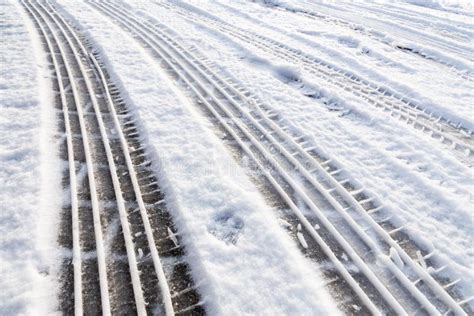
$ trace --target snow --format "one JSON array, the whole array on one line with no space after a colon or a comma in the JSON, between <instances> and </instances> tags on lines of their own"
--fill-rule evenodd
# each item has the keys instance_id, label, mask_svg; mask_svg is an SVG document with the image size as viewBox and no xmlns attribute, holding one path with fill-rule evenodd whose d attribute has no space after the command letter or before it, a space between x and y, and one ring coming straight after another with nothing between
<instances>
[{"instance_id":1,"label":"snow","mask_svg":"<svg viewBox=\"0 0 474 316\"><path fill-rule=\"evenodd\" d=\"M288 130L304 137L304 145L331 159L333 166L355 185L353 195L363 191L383 205L383 213L426 249L435 251L447 269L437 272L418 250L416 259L423 271L448 276L452 282L460 277L465 297L474 296L474 217L474 177L472 159L458 157L446 146L348 92L313 75L300 63L282 59L218 30L206 21L220 21L273 39L423 105L428 110L474 131L473 3L460 1L328 2L278 0L246 1L170 1L199 18L192 22L154 2L127 0L131 10L169 27L186 46L194 45L224 73L246 87L278 115ZM86 2L60 0L58 6L66 17L84 31L101 53L113 78L135 115L177 230L168 229L169 238L178 246L177 235L185 246L192 273L210 315L256 314L263 315L335 315L340 313L326 286L319 266L303 255L308 246L301 223L295 227L278 215L283 211L271 206L249 176L249 157L237 161L225 144L226 135L220 135L183 90L163 70L152 54L126 32ZM53 314L57 303L59 257L64 256L56 241L63 193L60 176L64 165L58 154L57 115L52 106L54 94L45 56L34 26L19 3L3 1L1 5L0 132L0 288L0 315ZM390 247L388 255L380 258L381 263L399 274L405 265L402 254ZM353 254L346 252L341 256L350 269L359 269L348 260ZM138 248L138 259L145 254ZM77 176L87 176L84 169Z\"/></svg>"},{"instance_id":2,"label":"snow","mask_svg":"<svg viewBox=\"0 0 474 316\"><path fill-rule=\"evenodd\" d=\"M188 41L201 48L211 60L218 60L220 65L269 104L287 121L289 126L306 135L330 157L335 157L351 179L355 179L389 208L394 216L393 222L409 224L410 235L431 247L436 247L447 264L462 275L467 293L473 293L470 284L474 283L472 243L473 239L472 202L473 183L472 170L449 155L436 142L408 128L405 123L394 120L355 99L347 93L333 90L322 81L317 81L296 65L284 65L284 74L292 74L287 79L297 74L303 74L298 80L327 96L321 100L308 98L288 80L283 80L278 76L282 61L251 46L218 32L204 24L189 21L159 6L151 6L131 1L132 5L170 27ZM199 2L199 9L189 3L179 4L195 12L245 28L276 39L286 44L314 54L344 68L352 69L356 74L383 83L417 99L423 104L447 116L455 118L470 127L474 126L472 115L472 84L445 71L442 76L435 75L440 69L419 58L386 48L379 48L386 54L394 55L393 59L407 67L416 68L416 73L412 75L405 73L405 69L398 70L396 66L370 63L370 68L355 60L356 56L354 51L343 52L332 49L333 44L309 47L306 41L285 36L289 29L299 28L303 22L309 25L310 19L289 19L289 12L269 11L266 6L236 1L232 6L245 14L229 14L224 6ZM350 113L338 111L328 113L324 99L333 99ZM379 47L379 43L366 39L368 47ZM338 30L326 28L326 32L336 34ZM384 75L389 71L391 80ZM444 100L434 104L431 100Z\"/></svg>"},{"instance_id":3,"label":"snow","mask_svg":"<svg viewBox=\"0 0 474 316\"><path fill-rule=\"evenodd\" d=\"M1 5L2 21L0 25L1 48L0 89L0 203L1 207L0 220L0 311L0 315L37 315L39 310L46 315L55 309L57 288L56 288L58 248L56 243L59 211L62 199L62 190L60 186L62 165L58 157L57 141L52 140L56 133L55 113L51 105L51 89L41 47L29 19L18 4L10 1L3 1Z\"/></svg>"},{"instance_id":4,"label":"snow","mask_svg":"<svg viewBox=\"0 0 474 316\"><path fill-rule=\"evenodd\" d=\"M441 11L465 14L469 12L472 14L474 10L473 5L471 1L461 0L450 0L446 1L446 0L442 1L432 0L405 0L406 3L414 5L437 10Z\"/></svg>"},{"instance_id":5,"label":"snow","mask_svg":"<svg viewBox=\"0 0 474 316\"><path fill-rule=\"evenodd\" d=\"M473 129L472 120L468 119L471 115L469 107L463 106L470 103L474 97L472 93L473 84L447 71L445 66L413 56L409 56L404 52L388 48L378 41L371 40L355 31L333 23L300 17L292 12L276 11L265 14L268 8L255 5L248 10L240 10L247 12L253 12L260 17L259 23L262 27L258 28L261 34L267 34L291 46L300 48L306 52L314 52L312 56L319 57L328 62L357 73L381 86L394 88L405 95L417 100L433 112L440 114ZM398 45L411 48L432 58L472 73L473 67L472 63L439 50L424 46L418 41L414 42L388 32L394 26L377 25L375 29L370 29L365 22L370 23L365 20L364 24L359 22L361 14L355 15L328 8L319 4L317 8L312 5L299 8L303 5L299 1L297 5L281 5L292 10L304 9L319 13L333 14L337 17L342 16L350 22L357 22L353 27L365 29L364 33L376 33L378 38L392 46ZM233 20L235 25L246 25L246 21L242 19L237 14L228 18ZM319 34L309 36L300 34L316 28ZM443 94L432 88L434 84L443 86ZM208 12L215 11L224 14L217 7L210 6ZM444 84L447 79L454 84L448 86ZM399 69L400 60L404 60L404 66ZM438 76L441 71L444 76Z\"/></svg>"},{"instance_id":6,"label":"snow","mask_svg":"<svg viewBox=\"0 0 474 316\"><path fill-rule=\"evenodd\" d=\"M297 229L297 236L298 240L303 248L307 249L308 247L308 245L306 241L304 236L301 231L302 231L302 229L301 224L298 224Z\"/></svg>"},{"instance_id":7,"label":"snow","mask_svg":"<svg viewBox=\"0 0 474 316\"><path fill-rule=\"evenodd\" d=\"M103 52L119 84L135 109L154 159L154 165L166 194L167 203L173 213L180 235L186 247L194 278L198 283L208 310L212 314L308 314L313 313L338 314L335 304L327 292L317 270L298 250L296 245L281 229L274 210L267 206L253 183L249 181L244 170L235 161L212 131L209 125L182 94L163 73L147 52L134 42L126 33L110 22L105 23L100 15L85 4L61 2L64 7L87 31Z\"/></svg>"},{"instance_id":8,"label":"snow","mask_svg":"<svg viewBox=\"0 0 474 316\"><path fill-rule=\"evenodd\" d=\"M400 269L402 269L404 265L404 264L398 253L396 249L392 248L390 248L390 257Z\"/></svg>"}]
</instances>

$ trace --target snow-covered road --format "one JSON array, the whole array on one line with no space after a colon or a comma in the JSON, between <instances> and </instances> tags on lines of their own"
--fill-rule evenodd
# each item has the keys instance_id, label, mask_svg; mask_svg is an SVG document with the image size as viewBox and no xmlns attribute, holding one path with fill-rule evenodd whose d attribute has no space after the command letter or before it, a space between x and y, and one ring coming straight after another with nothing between
<instances>
[{"instance_id":1,"label":"snow-covered road","mask_svg":"<svg viewBox=\"0 0 474 316\"><path fill-rule=\"evenodd\" d=\"M473 219L474 111L473 10L469 3L452 6L417 1L392 3L289 1L32 1L1 1L1 115L0 126L1 278L0 315L35 314L183 314L236 315L441 314L465 315L474 313L474 224Z\"/></svg>"}]
</instances>

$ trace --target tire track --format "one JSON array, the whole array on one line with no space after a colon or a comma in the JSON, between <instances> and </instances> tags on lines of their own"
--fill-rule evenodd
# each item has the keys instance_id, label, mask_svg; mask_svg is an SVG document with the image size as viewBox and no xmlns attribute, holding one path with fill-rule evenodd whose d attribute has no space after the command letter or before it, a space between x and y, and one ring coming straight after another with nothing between
<instances>
[{"instance_id":1,"label":"tire track","mask_svg":"<svg viewBox=\"0 0 474 316\"><path fill-rule=\"evenodd\" d=\"M193 22L204 24L211 28L232 36L267 53L294 64L302 65L304 70L328 84L341 91L350 93L363 102L371 104L376 108L389 114L393 118L407 124L422 134L437 140L458 159L465 164L472 165L472 158L474 151L474 138L471 130L465 128L459 123L455 124L442 116L438 116L429 111L417 102L387 88L368 81L359 77L351 72L346 71L284 44L251 31L241 29L227 23L196 14L169 3L156 3L171 10Z\"/></svg>"},{"instance_id":2,"label":"tire track","mask_svg":"<svg viewBox=\"0 0 474 316\"><path fill-rule=\"evenodd\" d=\"M461 306L464 302L455 300L443 285L425 270L429 267L443 270L430 261L437 254L419 248L403 231L404 227L395 227L390 224L390 214L373 198L366 195L363 188L353 187L350 179L343 178L344 172L329 159L322 159L312 148L308 148L304 138L289 134L284 128L278 125L279 120L272 111L251 96L249 92L228 82L209 67L213 64L202 57L195 47L185 47L161 25L155 21L139 17L126 8L105 2L90 2L93 6L132 34L160 63L170 76L178 81L183 90L213 118L213 123L225 131L238 144L238 148L255 163L262 177L266 178L272 189L272 194L277 195L291 210L293 214L286 216L289 226L296 225L296 235L303 249L328 269L336 279L343 279L345 285L350 285L352 296L349 302L357 302L367 311L375 313L382 311L404 314L423 311L433 314L452 311L461 315L466 314ZM341 302L342 309L350 312L349 304Z\"/></svg>"},{"instance_id":3,"label":"tire track","mask_svg":"<svg viewBox=\"0 0 474 316\"><path fill-rule=\"evenodd\" d=\"M57 82L65 127L66 142L62 155L68 159L69 179L64 177L64 185L70 185L70 204L65 204L60 240L64 248L72 248L72 271L66 257L61 275L62 290L59 309L65 314L115 314L119 313L145 315L161 311L169 315L190 312L204 315L203 303L191 277L184 251L169 214L157 180L150 169L145 146L140 138L133 116L129 111L116 86L112 84L99 55L90 53L93 47L84 45L76 32L50 3L21 1L25 8L36 24L50 54ZM160 258L166 261L166 266L160 262ZM72 221L66 218L72 214Z\"/></svg>"},{"instance_id":4,"label":"tire track","mask_svg":"<svg viewBox=\"0 0 474 316\"><path fill-rule=\"evenodd\" d=\"M391 47L418 57L432 61L444 67L444 69L448 70L460 77L471 82L474 80L472 71L466 72L466 70L452 62L436 58L424 52L401 45L393 45L393 40L387 39L387 35L375 29L371 28L334 16L330 16L310 10L298 8L288 8L280 6L276 6L279 10L291 12L311 19L322 20L351 30ZM470 61L472 61L465 52L463 55Z\"/></svg>"}]
</instances>

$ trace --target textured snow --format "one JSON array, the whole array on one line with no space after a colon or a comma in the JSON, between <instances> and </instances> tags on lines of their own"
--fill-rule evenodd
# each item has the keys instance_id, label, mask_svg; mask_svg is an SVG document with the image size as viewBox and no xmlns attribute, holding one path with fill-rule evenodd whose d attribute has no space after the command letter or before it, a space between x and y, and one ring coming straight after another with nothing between
<instances>
[{"instance_id":1,"label":"textured snow","mask_svg":"<svg viewBox=\"0 0 474 316\"><path fill-rule=\"evenodd\" d=\"M296 245L281 228L274 210L269 208L255 186L223 146L222 141L215 136L207 122L163 73L156 62L124 32L109 22L104 23L98 13L86 5L62 2L66 10L77 19L101 48L119 83L143 124L142 129L155 158L155 167L166 194L167 201L187 250L194 277L200 287L209 312L214 315L235 314L260 314L264 315L287 314L338 314L335 303L329 295L317 270L299 251Z\"/></svg>"},{"instance_id":2,"label":"textured snow","mask_svg":"<svg viewBox=\"0 0 474 316\"><path fill-rule=\"evenodd\" d=\"M57 234L57 217L59 213L62 196L60 184L61 163L59 162L56 144L52 138L56 127L54 111L51 107L51 87L43 77L48 75L43 60L42 49L35 38L36 34L31 28L29 20L18 5L11 1L2 1L0 5L2 15L0 26L0 159L0 315L38 315L38 312L46 314L52 311L56 302L56 269L55 254L58 250L56 242Z\"/></svg>"},{"instance_id":3,"label":"textured snow","mask_svg":"<svg viewBox=\"0 0 474 316\"><path fill-rule=\"evenodd\" d=\"M145 138L168 205L187 250L192 272L210 315L290 315L339 314L336 304L328 292L317 266L302 255L300 249L308 247L299 227L294 241L285 232L292 226L278 217L246 173L244 160L239 165L217 135L212 125L162 70L156 60L129 35L86 3L61 0L59 4L91 38L102 52L114 78L137 116L141 131ZM323 80L313 77L298 64L288 63L199 22L191 22L153 2L128 0L131 7L171 28L188 44L192 44L249 89L281 116L290 128L307 137L308 145L316 145L341 166L348 177L383 202L398 224L405 224L411 237L437 250L448 267L443 273L454 278L461 275L466 297L474 295L474 232L473 209L474 175L471 167L452 156L443 145L344 91L334 89ZM445 2L416 0L381 2L329 2L274 0L246 1L172 1L190 11L267 36L414 99L431 111L474 130L473 38L474 32L472 3L460 1ZM51 314L56 305L58 248L56 240L62 189L60 185L62 164L58 157L55 115L44 54L32 23L18 3L3 0L0 4L0 206L0 315ZM327 19L311 19L291 11L309 11L324 15ZM398 265L404 265L394 248L389 255ZM430 58L424 58L397 48L403 46ZM347 20L352 27L343 27L338 20ZM460 74L470 76L470 80L463 79ZM426 264L419 254L421 266Z\"/></svg>"},{"instance_id":4,"label":"textured snow","mask_svg":"<svg viewBox=\"0 0 474 316\"><path fill-rule=\"evenodd\" d=\"M218 60L219 64L268 103L296 129L310 138L331 157L337 160L348 174L391 209L395 222L406 225L412 237L435 247L450 266L462 276L467 293L473 293L474 275L472 265L474 254L471 244L474 240L474 227L472 214L474 185L472 169L446 153L441 144L407 127L406 123L389 119L389 116L375 109L369 104L362 104L348 93L335 91L323 81L306 74L298 65L288 64L249 45L222 34L203 24L189 21L161 7L130 1L133 6L172 28L189 42L201 48L211 60ZM229 10L229 4L211 3L186 3L176 2L192 11L277 39L286 44L312 54L329 62L351 70L362 77L393 87L448 117L455 117L467 126L474 126L472 106L474 85L443 69L443 76L439 76L440 68L423 59L379 46L378 42L366 38L362 39L370 49L389 55L402 66L371 61L369 56L359 56L356 50L335 49L334 42L324 44L319 39L308 44L307 39L289 35L291 29L300 29L302 24L307 29L322 29L322 24L313 25L311 20L296 17L285 11L269 11L266 5L236 1L232 3L233 10ZM333 107L321 102L325 100L332 100L341 111L327 111ZM338 29L327 25L324 31L338 37ZM315 100L304 96L312 93L322 95L323 99ZM286 79L296 75L300 83L293 84ZM431 100L444 100L436 104ZM355 39L358 34L351 34Z\"/></svg>"}]
</instances>

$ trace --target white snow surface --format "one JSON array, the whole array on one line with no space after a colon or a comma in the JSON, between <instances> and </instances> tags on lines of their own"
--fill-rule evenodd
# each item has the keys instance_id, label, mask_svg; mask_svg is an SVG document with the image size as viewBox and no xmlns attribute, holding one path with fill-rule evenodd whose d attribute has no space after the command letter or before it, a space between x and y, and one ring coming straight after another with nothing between
<instances>
[{"instance_id":1,"label":"white snow surface","mask_svg":"<svg viewBox=\"0 0 474 316\"><path fill-rule=\"evenodd\" d=\"M302 134L307 135L331 157L339 161L348 174L376 196L392 210L396 224L406 224L413 238L427 243L439 250L446 262L462 276L467 293L474 294L473 249L471 245L474 241L473 200L474 185L472 167L461 163L446 152L438 142L425 137L402 122L389 119L390 116L375 109L369 103L363 103L344 92L333 90L322 81L307 74L296 64L289 64L227 35L220 33L203 23L191 22L160 6L138 1L129 1L130 5L171 28L188 42L200 48L212 60L216 61L271 106ZM296 17L289 12L281 11L269 11L268 6L244 1L222 2L185 2L174 1L193 12L229 23L269 37L318 57L331 63L350 70L362 77L395 89L418 100L432 110L462 122L466 126L473 127L473 81L462 80L439 65L383 46L367 38L362 39L371 50L387 56L396 63L374 61L371 56L360 55L359 50L345 50L321 38L309 41L290 32L301 28L323 30L329 37L340 36L340 32L332 25L313 24L312 20ZM303 96L307 88L325 96L351 112L347 115L327 110L329 106ZM302 81L304 86L290 83L295 78ZM300 1L291 3L292 7L300 5ZM352 33L348 39L356 38L357 34ZM444 100L438 103L433 100Z\"/></svg>"},{"instance_id":2,"label":"white snow surface","mask_svg":"<svg viewBox=\"0 0 474 316\"><path fill-rule=\"evenodd\" d=\"M58 158L57 142L53 139L57 124L54 110L51 106L51 87L47 78L48 74L43 53L29 19L18 4L12 1L1 1L0 8L0 157L0 315L28 315L51 314L56 307L57 275L57 261L58 247L56 242L58 221L62 196L61 182L61 163Z\"/></svg>"},{"instance_id":3,"label":"white snow surface","mask_svg":"<svg viewBox=\"0 0 474 316\"><path fill-rule=\"evenodd\" d=\"M315 267L299 252L296 245L281 228L274 210L269 208L255 186L227 151L220 140L212 132L209 125L164 74L157 63L125 32L110 22L105 23L99 14L87 5L68 2L61 2L67 12L76 18L102 50L119 84L136 110L155 160L155 167L166 195L167 202L186 246L193 275L200 288L209 313L215 315L232 314L236 315L253 314L267 315L324 314L338 315L338 311Z\"/></svg>"},{"instance_id":4,"label":"white snow surface","mask_svg":"<svg viewBox=\"0 0 474 316\"><path fill-rule=\"evenodd\" d=\"M215 19L267 36L414 99L431 111L474 130L473 8L468 1L425 1L329 2L285 0L238 1L169 1L205 19L192 22L158 5L160 1L126 1L131 8L169 27L188 45L193 45L259 97L285 120L291 128L309 139L342 167L350 178L378 198L395 215L394 222L406 225L411 237L436 249L449 268L442 272L451 277L461 275L466 297L474 295L474 180L473 167L460 161L439 142L344 91L336 89L305 71L300 65L286 62L214 29L203 21ZM339 312L316 265L303 256L298 248L307 244L302 235L293 241L284 230L287 223L281 221L243 169L216 135L211 124L160 67L156 60L125 31L84 2L60 0L59 5L87 34L102 53L114 79L136 113L169 207L185 245L194 278L198 284L209 313L213 315L335 315ZM0 315L50 314L56 303L57 230L61 196L61 164L54 138L56 127L48 76L41 47L30 20L14 2L4 0L1 4L0 33L0 206ZM312 12L324 15L325 19L312 19L291 11ZM398 44L426 55L429 59L397 49ZM321 95L321 99L307 98L308 94ZM346 28L340 21L350 22Z\"/></svg>"},{"instance_id":5,"label":"white snow surface","mask_svg":"<svg viewBox=\"0 0 474 316\"><path fill-rule=\"evenodd\" d=\"M441 145L434 140L419 136L419 132L408 128L404 122L389 119L388 115L372 108L370 104L362 104L346 93L332 90L322 81L305 75L298 65L289 64L230 37L217 32L203 24L186 20L157 5L140 2L130 1L132 5L172 28L188 41L205 51L211 60L215 60L268 103L304 134L308 135L332 157L338 160L349 174L377 196L392 209L395 216L412 230L414 238L420 237L434 244L448 262L465 276L467 289L471 292L474 279L472 265L474 253L471 245L474 241L472 215L473 197L473 184L472 169L446 154ZM268 36L353 71L360 76L383 82L390 86L394 78L405 73L408 67L413 68L415 74L404 77L403 86L396 86L406 94L418 95L423 104L430 104L429 98L424 96L429 89L434 101L452 93L453 97L451 104L439 104L439 110L446 114L458 111L455 115L471 126L474 122L472 114L472 82L459 83L464 86L465 100L456 91L459 80L447 72L443 72L443 79L430 73L435 69L426 65L427 61L418 59L412 63L411 57L385 48L379 51L395 55L393 59L406 66L356 61L357 52L346 52L333 48L334 44L319 45L325 41L319 38L313 47L305 41L287 35L288 31L302 25L309 29L313 26L311 20L296 18L289 19L290 13L278 11L268 11L268 7L253 3L241 2L223 3L197 2L193 4L179 2L182 6L206 16L210 16ZM352 112L342 116L337 112L329 111L322 103L304 97L299 86L295 87L284 80L292 75L306 80L318 92L328 94L328 99L334 99ZM368 42L375 51L378 43ZM419 80L425 80L427 91ZM384 76L390 72L390 80Z\"/></svg>"}]
</instances>

